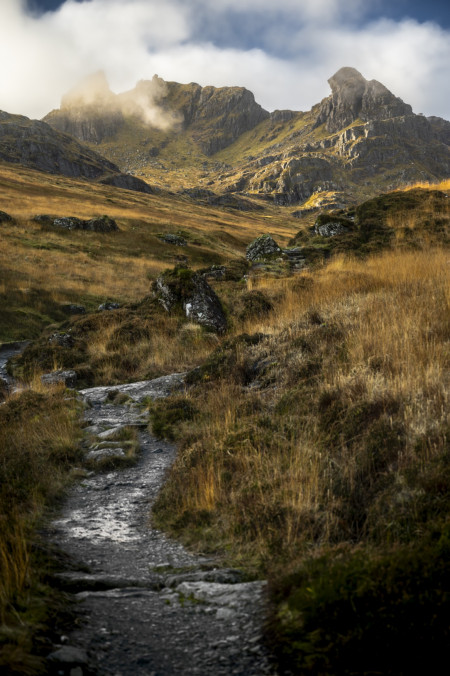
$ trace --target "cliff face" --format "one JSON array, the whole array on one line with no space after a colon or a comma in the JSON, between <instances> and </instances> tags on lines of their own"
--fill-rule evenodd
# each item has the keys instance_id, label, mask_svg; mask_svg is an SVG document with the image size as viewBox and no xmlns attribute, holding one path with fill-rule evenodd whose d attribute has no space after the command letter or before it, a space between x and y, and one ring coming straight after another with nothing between
<instances>
[{"instance_id":1,"label":"cliff face","mask_svg":"<svg viewBox=\"0 0 450 676\"><path fill-rule=\"evenodd\" d=\"M359 119L363 121L376 120L382 120L412 114L412 107L393 95L384 85L375 80L367 81L355 68L343 67L328 80L333 94L320 103L315 126L325 123L328 132L335 132L346 127Z\"/></svg>"},{"instance_id":2,"label":"cliff face","mask_svg":"<svg viewBox=\"0 0 450 676\"><path fill-rule=\"evenodd\" d=\"M96 144L114 137L128 118L147 126L149 131L187 130L204 154L209 156L233 143L239 136L269 117L269 113L256 103L252 93L241 87L231 87L217 88L210 86L203 88L197 84L182 85L175 82L166 82L157 76L150 80L139 82L133 90L115 96L109 89L104 74L100 73L89 78L76 89L63 97L61 108L48 114L43 120L59 130L71 134L81 141Z\"/></svg>"}]
</instances>

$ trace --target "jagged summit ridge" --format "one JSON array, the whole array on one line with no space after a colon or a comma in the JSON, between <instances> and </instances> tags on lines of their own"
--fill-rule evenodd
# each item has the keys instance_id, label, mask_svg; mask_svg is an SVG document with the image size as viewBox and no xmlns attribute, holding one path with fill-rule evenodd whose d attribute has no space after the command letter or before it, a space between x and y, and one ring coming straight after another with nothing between
<instances>
[{"instance_id":1,"label":"jagged summit ridge","mask_svg":"<svg viewBox=\"0 0 450 676\"><path fill-rule=\"evenodd\" d=\"M335 132L351 124L359 118L365 122L372 120L382 120L412 114L412 108L390 92L383 84L375 80L368 81L355 68L343 67L334 74L328 81L332 90L332 94L320 103L317 117L316 126L325 123L328 132Z\"/></svg>"}]
</instances>

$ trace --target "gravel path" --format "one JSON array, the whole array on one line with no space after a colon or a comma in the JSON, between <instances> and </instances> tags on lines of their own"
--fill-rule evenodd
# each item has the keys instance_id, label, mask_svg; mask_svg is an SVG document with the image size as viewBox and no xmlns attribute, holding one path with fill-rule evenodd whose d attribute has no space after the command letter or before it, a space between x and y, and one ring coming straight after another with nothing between
<instances>
[{"instance_id":1,"label":"gravel path","mask_svg":"<svg viewBox=\"0 0 450 676\"><path fill-rule=\"evenodd\" d=\"M182 373L150 381L109 388L96 388L80 391L86 402L86 435L93 453L121 454L120 445L106 441L125 425L138 426L141 448L138 461L134 466L104 473L92 473L72 489L57 520L50 525L49 537L73 562L73 568L59 575L59 584L76 595L81 620L68 637L64 637L48 658L48 673L73 676L97 675L171 676L176 674L206 676L261 676L275 673L262 642L262 626L265 610L265 585L263 581L243 582L240 571L217 569L213 560L192 554L149 525L149 511L175 454L173 445L154 439L145 428L146 418L138 404L145 397L162 397L183 381ZM111 389L126 393L130 400L124 405L109 404L108 395Z\"/></svg>"}]
</instances>

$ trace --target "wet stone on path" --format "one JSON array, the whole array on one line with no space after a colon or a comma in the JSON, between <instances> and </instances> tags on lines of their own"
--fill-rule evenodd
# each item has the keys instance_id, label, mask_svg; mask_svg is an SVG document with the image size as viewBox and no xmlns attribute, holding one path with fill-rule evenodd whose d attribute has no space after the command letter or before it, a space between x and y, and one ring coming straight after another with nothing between
<instances>
[{"instance_id":1,"label":"wet stone on path","mask_svg":"<svg viewBox=\"0 0 450 676\"><path fill-rule=\"evenodd\" d=\"M136 465L102 473L92 472L71 490L57 519L52 522L48 536L73 561L73 567L59 574L57 584L75 595L79 620L63 645L55 646L48 660L49 673L67 676L107 675L116 676L213 676L262 676L275 673L262 640L262 626L265 614L265 581L244 582L239 571L215 568L214 561L188 552L183 546L149 525L149 511L175 455L175 449L171 444L151 437L146 428L147 419L138 403L146 397L156 398L167 396L171 389L182 387L183 373L150 381L112 387L92 388L79 392L88 405L85 413L86 433L91 439L95 435L97 449L126 426L133 425L139 429L140 450ZM121 405L111 404L109 392L127 394L127 401Z\"/></svg>"}]
</instances>

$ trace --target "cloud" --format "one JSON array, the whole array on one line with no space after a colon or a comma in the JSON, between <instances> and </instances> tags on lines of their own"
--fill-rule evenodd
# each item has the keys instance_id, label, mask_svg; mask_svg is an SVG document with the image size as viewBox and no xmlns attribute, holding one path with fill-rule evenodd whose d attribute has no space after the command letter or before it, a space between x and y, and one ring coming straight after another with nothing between
<instances>
[{"instance_id":1,"label":"cloud","mask_svg":"<svg viewBox=\"0 0 450 676\"><path fill-rule=\"evenodd\" d=\"M151 79L155 72L165 79L183 82L196 81L203 85L242 85L252 90L257 100L267 109L284 108L306 110L330 92L326 79L342 66L354 66L368 79L377 79L420 112L450 117L448 90L450 51L449 32L432 23L419 23L413 20L394 21L381 18L368 24L365 18L369 3L358 0L258 0L116 0L66 1L58 11L38 15L30 11L25 0L1 0L0 13L0 109L40 117L59 104L62 95L88 74L104 69L115 92L132 88L139 79Z\"/></svg>"}]
</instances>

